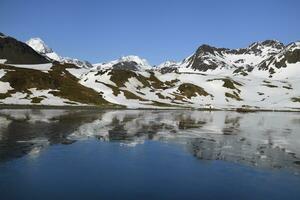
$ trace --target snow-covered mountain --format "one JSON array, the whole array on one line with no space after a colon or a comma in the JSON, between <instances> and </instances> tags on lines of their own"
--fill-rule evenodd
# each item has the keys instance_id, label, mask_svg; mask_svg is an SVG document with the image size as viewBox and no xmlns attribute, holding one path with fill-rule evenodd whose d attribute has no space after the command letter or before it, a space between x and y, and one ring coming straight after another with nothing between
<instances>
[{"instance_id":1,"label":"snow-covered mountain","mask_svg":"<svg viewBox=\"0 0 300 200\"><path fill-rule=\"evenodd\" d=\"M272 56L278 53L284 49L284 45L278 41L274 40L268 40L261 42L256 42L252 44L247 48L235 49L219 48L208 45L201 45L196 51L196 52L179 63L170 63L172 67L178 67L180 72L206 72L211 74L215 73L230 71L238 69L242 70L250 71L263 61L268 59ZM164 64L162 67L166 67Z\"/></svg>"},{"instance_id":2,"label":"snow-covered mountain","mask_svg":"<svg viewBox=\"0 0 300 200\"><path fill-rule=\"evenodd\" d=\"M156 70L157 70L164 74L165 73L177 72L179 67L182 63L181 62L171 61L168 61L164 62L160 64L157 67L156 65Z\"/></svg>"},{"instance_id":3,"label":"snow-covered mountain","mask_svg":"<svg viewBox=\"0 0 300 200\"><path fill-rule=\"evenodd\" d=\"M152 67L148 62L147 60L134 55L130 55L128 56L124 56L116 60L110 61L111 62L97 63L92 65L95 67L97 67L97 69L111 69L109 68L118 69L123 69L137 71L146 70L150 70Z\"/></svg>"},{"instance_id":4,"label":"snow-covered mountain","mask_svg":"<svg viewBox=\"0 0 300 200\"><path fill-rule=\"evenodd\" d=\"M89 68L93 66L87 61L81 61L77 59L66 57L59 56L59 55L46 45L44 41L40 38L31 38L25 43L28 45L32 48L37 52L51 59L59 62L73 64L79 67L84 68Z\"/></svg>"},{"instance_id":5,"label":"snow-covered mountain","mask_svg":"<svg viewBox=\"0 0 300 200\"><path fill-rule=\"evenodd\" d=\"M249 109L288 110L300 110L300 41L285 45L275 40L268 40L254 43L245 48L235 49L219 48L206 45L202 45L191 55L179 62L168 61L156 66L151 66L146 60L136 56L125 56L113 61L95 64L88 67L78 67L78 63L73 62L59 56L40 39L33 39L28 41L28 45L16 40L6 45L8 39L1 36L2 45L13 53L20 46L26 50L26 57L18 50L18 55L6 53L0 49L0 61L5 64L0 64L0 103L5 104L63 105L73 105L124 106L130 108L196 108L235 109L240 108ZM45 63L45 59L49 64L25 65L31 63ZM20 64L13 61L17 58L22 58ZM27 62L27 57L32 59ZM33 51L30 46L38 52Z\"/></svg>"}]
</instances>

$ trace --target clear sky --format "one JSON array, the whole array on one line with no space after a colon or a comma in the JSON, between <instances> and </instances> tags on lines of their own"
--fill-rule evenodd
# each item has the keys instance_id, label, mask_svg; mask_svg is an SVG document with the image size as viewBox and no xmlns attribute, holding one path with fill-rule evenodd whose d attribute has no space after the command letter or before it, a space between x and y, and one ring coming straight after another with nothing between
<instances>
[{"instance_id":1,"label":"clear sky","mask_svg":"<svg viewBox=\"0 0 300 200\"><path fill-rule=\"evenodd\" d=\"M134 54L145 58L152 64L158 64L166 60L180 60L193 53L197 47L204 43L220 47L236 48L248 46L251 42L269 39L276 39L286 43L300 39L300 0L249 0L245 1L239 0L172 0L81 0L68 0L0 0L0 32L13 36L20 40L25 41L32 37L40 37L60 55L87 60L93 63L107 61L118 58L121 56Z\"/></svg>"}]
</instances>

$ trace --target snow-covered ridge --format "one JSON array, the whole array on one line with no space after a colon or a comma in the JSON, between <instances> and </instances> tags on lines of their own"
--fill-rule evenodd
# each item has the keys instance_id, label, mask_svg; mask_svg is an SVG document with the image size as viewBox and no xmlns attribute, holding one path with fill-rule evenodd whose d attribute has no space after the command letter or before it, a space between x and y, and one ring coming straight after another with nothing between
<instances>
[{"instance_id":1,"label":"snow-covered ridge","mask_svg":"<svg viewBox=\"0 0 300 200\"><path fill-rule=\"evenodd\" d=\"M129 55L127 56L123 56L116 60L110 61L111 62L97 63L96 63L92 65L98 69L107 69L111 68L120 67L124 66L124 69L128 63L133 63L134 66L138 68L136 69L139 70L151 69L152 67L148 62L147 60L135 55Z\"/></svg>"},{"instance_id":2,"label":"snow-covered ridge","mask_svg":"<svg viewBox=\"0 0 300 200\"><path fill-rule=\"evenodd\" d=\"M143 66L149 67L150 65L146 59L140 58L139 56L131 55L127 55L129 56L124 56L119 59L119 62L128 62L132 61L135 62L140 65Z\"/></svg>"},{"instance_id":3,"label":"snow-covered ridge","mask_svg":"<svg viewBox=\"0 0 300 200\"><path fill-rule=\"evenodd\" d=\"M26 43L36 51L42 54L54 53L53 52L53 50L47 46L41 38L35 37L37 38L32 38L27 41Z\"/></svg>"},{"instance_id":4,"label":"snow-covered ridge","mask_svg":"<svg viewBox=\"0 0 300 200\"><path fill-rule=\"evenodd\" d=\"M292 44L298 46L297 43L293 43L285 47L284 44L277 40L268 40L255 42L244 48L235 49L219 48L208 45L201 45L194 54L179 62L169 61L160 64L154 68L147 60L135 55L124 56L112 61L99 63L96 63L92 65L88 62L66 57L61 57L44 43L42 39L38 38L32 38L26 43L38 52L54 60L64 63L71 63L84 68L104 69L115 68L120 68L132 70L138 70L138 71L148 69L160 70L164 73L174 72L175 71L192 73L198 72L202 73L217 74L221 73L224 74L230 74L238 68L243 68L243 70L250 71L264 61L270 59L270 57L279 53Z\"/></svg>"},{"instance_id":5,"label":"snow-covered ridge","mask_svg":"<svg viewBox=\"0 0 300 200\"><path fill-rule=\"evenodd\" d=\"M242 68L245 70L251 70L256 67L262 62L279 53L286 48L281 42L274 40L264 40L266 41L252 43L251 45L246 48L233 49L221 48L213 47L209 45L204 45L200 46L194 54L187 58L183 60L179 67L181 72L191 72L196 71L203 72L211 74L215 74L221 71L225 72L229 70L231 72L238 68Z\"/></svg>"},{"instance_id":6,"label":"snow-covered ridge","mask_svg":"<svg viewBox=\"0 0 300 200\"><path fill-rule=\"evenodd\" d=\"M63 57L59 55L46 45L44 41L40 38L31 38L25 43L28 45L36 51L41 54L51 59L62 63L66 63L73 64L79 67L85 68L89 68L93 66L88 62L86 61L80 61L80 60L67 57Z\"/></svg>"},{"instance_id":7,"label":"snow-covered ridge","mask_svg":"<svg viewBox=\"0 0 300 200\"><path fill-rule=\"evenodd\" d=\"M157 66L158 70L159 69L166 67L178 67L181 63L182 62L171 61L167 60L169 61L166 61L158 65Z\"/></svg>"}]
</instances>

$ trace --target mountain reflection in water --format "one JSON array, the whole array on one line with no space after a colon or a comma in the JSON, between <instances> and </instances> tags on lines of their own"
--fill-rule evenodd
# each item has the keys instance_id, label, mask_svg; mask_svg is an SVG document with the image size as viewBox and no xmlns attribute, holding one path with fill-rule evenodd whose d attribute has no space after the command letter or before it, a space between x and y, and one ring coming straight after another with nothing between
<instances>
[{"instance_id":1,"label":"mountain reflection in water","mask_svg":"<svg viewBox=\"0 0 300 200\"><path fill-rule=\"evenodd\" d=\"M265 168L282 168L300 171L300 113L263 112L251 113L193 111L189 110L170 110L166 111L144 110L104 110L100 111L82 110L78 111L72 110L26 110L9 109L0 111L0 162L27 155L38 156L39 152L51 144L71 144L79 140L90 138L94 138L105 141L117 141L122 145L132 147L141 144L146 140L180 143L191 153L199 159L212 160L221 160Z\"/></svg>"}]
</instances>

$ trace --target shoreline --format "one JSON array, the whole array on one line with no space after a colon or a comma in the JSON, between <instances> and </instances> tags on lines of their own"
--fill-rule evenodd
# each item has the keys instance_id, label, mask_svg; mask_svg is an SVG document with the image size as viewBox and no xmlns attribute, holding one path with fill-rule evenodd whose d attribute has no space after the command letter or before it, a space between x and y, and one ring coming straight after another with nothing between
<instances>
[{"instance_id":1,"label":"shoreline","mask_svg":"<svg viewBox=\"0 0 300 200\"><path fill-rule=\"evenodd\" d=\"M84 106L71 106L65 105L61 106L53 105L27 105L7 104L0 104L0 110L7 109L43 109L47 110L47 109L68 110L187 110L208 111L226 111L242 113L261 112L300 112L300 108L295 108L294 110L282 109L264 109L238 108L225 108L221 109L215 108L200 108L178 107L173 107L151 108L128 108L124 106L94 106L90 105Z\"/></svg>"}]
</instances>

